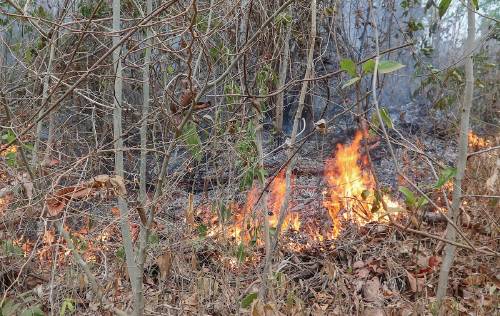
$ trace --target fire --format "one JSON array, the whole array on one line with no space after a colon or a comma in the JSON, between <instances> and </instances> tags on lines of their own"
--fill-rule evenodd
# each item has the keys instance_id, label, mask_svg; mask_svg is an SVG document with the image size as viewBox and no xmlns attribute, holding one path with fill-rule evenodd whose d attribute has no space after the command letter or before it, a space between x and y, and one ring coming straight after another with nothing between
<instances>
[{"instance_id":1,"label":"fire","mask_svg":"<svg viewBox=\"0 0 500 316\"><path fill-rule=\"evenodd\" d=\"M323 203L333 223L333 230L328 224L309 218L303 223L299 213L288 211L283 223L281 232L292 230L298 233L299 238L307 236L308 240L319 243L336 238L342 229L342 221L350 221L362 226L372 221L383 222L388 221L388 212L394 213L399 212L400 208L397 202L393 201L385 195L378 198L376 193L375 179L369 171L367 158L360 155L360 148L363 135L359 131L350 145L337 145L335 157L327 161L325 167L325 176L328 188ZM212 214L206 222L210 225L207 235L216 239L219 235L228 237L234 242L247 244L252 241L260 247L263 243L263 232L264 222L260 187L254 185L246 197L245 205L231 204L216 216ZM266 207L270 228L275 229L278 224L280 215L286 195L286 178L284 170L271 181ZM206 219L208 208L199 207L196 212ZM383 211L384 203L387 209L387 213ZM292 208L288 204L288 209Z\"/></svg>"},{"instance_id":2,"label":"fire","mask_svg":"<svg viewBox=\"0 0 500 316\"><path fill-rule=\"evenodd\" d=\"M233 204L229 205L228 209L231 213L229 225L223 224L224 220L217 217L210 220L212 227L208 233L209 236L214 237L220 233L229 237L237 243L243 242L247 243L254 239L260 246L264 240L261 237L263 232L262 203L259 199L261 190L257 186L253 186L247 194L244 206ZM284 172L280 172L272 181L270 185L270 191L266 207L268 214L269 226L273 229L277 227L282 206L285 198L286 190L286 181ZM283 222L282 231L286 231L288 229L299 230L301 226L301 221L299 215L294 212L288 212ZM208 210L199 207L198 213L203 213ZM214 224L218 222L224 226L218 228Z\"/></svg>"},{"instance_id":3,"label":"fire","mask_svg":"<svg viewBox=\"0 0 500 316\"><path fill-rule=\"evenodd\" d=\"M475 134L471 131L469 131L468 136L468 138L469 146L475 148L475 149L479 149L491 146L491 142L488 140L480 137Z\"/></svg>"},{"instance_id":4,"label":"fire","mask_svg":"<svg viewBox=\"0 0 500 316\"><path fill-rule=\"evenodd\" d=\"M328 187L327 195L324 202L324 206L328 211L333 223L333 237L339 236L341 228L341 218L362 225L372 221L383 221L384 214L379 211L380 205L375 196L375 181L372 174L364 168L367 164L367 157L360 157L360 147L363 136L361 132L358 131L355 136L353 142L349 145L338 144L335 157L327 161L325 167L325 175ZM397 208L397 203L392 201L384 196L384 202L391 208Z\"/></svg>"},{"instance_id":5,"label":"fire","mask_svg":"<svg viewBox=\"0 0 500 316\"><path fill-rule=\"evenodd\" d=\"M0 145L0 149L6 149L0 153L0 157L5 157L10 154L12 153L15 154L18 150L16 145L11 145L10 147L4 148L7 146L5 145Z\"/></svg>"}]
</instances>

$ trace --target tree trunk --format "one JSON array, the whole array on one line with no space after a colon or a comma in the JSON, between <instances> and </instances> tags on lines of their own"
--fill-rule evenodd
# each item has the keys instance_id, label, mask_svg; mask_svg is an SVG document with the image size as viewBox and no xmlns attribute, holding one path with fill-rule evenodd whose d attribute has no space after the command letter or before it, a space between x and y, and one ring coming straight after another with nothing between
<instances>
[{"instance_id":1,"label":"tree trunk","mask_svg":"<svg viewBox=\"0 0 500 316\"><path fill-rule=\"evenodd\" d=\"M292 26L293 22L291 20L287 25L286 33L284 43L283 54L282 59L280 65L279 76L278 89L282 87L286 84L289 56L290 58L290 48L289 44L291 36ZM281 91L277 96L276 107L275 129L280 133L283 129L283 124L284 102L284 95L285 91ZM289 10L289 14L291 15L291 10Z\"/></svg>"},{"instance_id":2,"label":"tree trunk","mask_svg":"<svg viewBox=\"0 0 500 316\"><path fill-rule=\"evenodd\" d=\"M49 87L53 61L55 54L55 43L57 36L55 31L54 34L51 38L49 42L49 57L47 66L46 73L43 80L42 96L41 105L46 104L49 96ZM33 150L32 159L32 164L34 168L38 161L38 152L40 149L40 142L41 134L43 126L43 120L41 120L37 123L36 132L36 136ZM45 155L50 153L49 145L50 146L53 139L53 135L51 137L51 133L53 134L54 124L54 114L51 112L49 115L49 138L47 143L47 147ZM40 116L45 112L41 108L38 115L40 119Z\"/></svg>"},{"instance_id":3,"label":"tree trunk","mask_svg":"<svg viewBox=\"0 0 500 316\"><path fill-rule=\"evenodd\" d=\"M451 212L449 216L452 222L456 224L459 217L462 192L461 191L462 182L466 167L468 143L469 120L472 104L474 83L473 64L472 58L475 34L475 14L472 9L474 5L472 1L468 1L468 34L465 47L465 52L467 56L465 60L465 72L466 82L463 101L460 112L461 112L458 151L458 155L456 163L457 172L454 183ZM440 309L442 301L445 296L448 285L449 272L453 263L456 247L448 242L444 249L444 257L440 272L437 293L437 301ZM457 230L448 222L446 233L446 239L452 241L456 240Z\"/></svg>"},{"instance_id":4,"label":"tree trunk","mask_svg":"<svg viewBox=\"0 0 500 316\"><path fill-rule=\"evenodd\" d=\"M142 281L142 276L135 261L135 256L128 219L129 215L128 203L124 196L118 196L118 206L120 213L120 226L126 259L127 268L134 298L134 315L142 315L143 304ZM115 157L115 174L120 177L124 178L123 138L122 127L122 98L123 83L121 57L121 49L119 47L113 51L113 65L115 69L114 96L113 119L113 126ZM121 38L120 31L121 27L120 18L120 13L121 5L120 0L113 0L113 19L112 23L113 27L113 46L118 45Z\"/></svg>"}]
</instances>

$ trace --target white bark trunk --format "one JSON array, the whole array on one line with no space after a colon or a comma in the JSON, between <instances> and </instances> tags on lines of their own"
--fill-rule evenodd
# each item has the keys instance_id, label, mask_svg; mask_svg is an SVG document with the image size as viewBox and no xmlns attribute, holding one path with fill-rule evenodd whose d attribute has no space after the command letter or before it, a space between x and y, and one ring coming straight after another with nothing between
<instances>
[{"instance_id":1,"label":"white bark trunk","mask_svg":"<svg viewBox=\"0 0 500 316\"><path fill-rule=\"evenodd\" d=\"M452 199L451 213L449 216L452 222L456 224L459 218L462 193L461 189L467 162L468 137L470 112L472 105L474 86L473 60L472 57L474 47L475 33L475 14L472 9L474 5L472 1L468 1L468 34L465 47L465 52L467 56L465 63L465 72L466 82L463 101L460 111L461 115L460 120L460 125L458 151L458 155L456 163L457 173L455 178ZM449 272L453 263L455 254L456 246L448 243L445 247L444 252L444 258L441 267L439 278L437 293L437 300L439 308L446 293L448 286ZM454 242L456 240L457 230L448 222L446 233L446 239Z\"/></svg>"},{"instance_id":2,"label":"white bark trunk","mask_svg":"<svg viewBox=\"0 0 500 316\"><path fill-rule=\"evenodd\" d=\"M142 273L139 269L135 261L135 253L132 241L128 218L129 212L127 200L124 196L118 196L118 207L120 211L120 225L126 259L127 269L129 276L134 297L134 315L141 315L143 306L142 279ZM115 69L114 96L113 121L113 126L115 157L115 174L124 178L123 138L122 133L122 101L123 83L121 57L121 49L117 48L113 53L113 65ZM121 5L120 0L113 0L112 9L113 7L113 19L112 24L114 33L113 40L113 46L118 45L121 38L119 31L121 30L120 13Z\"/></svg>"},{"instance_id":3,"label":"white bark trunk","mask_svg":"<svg viewBox=\"0 0 500 316\"><path fill-rule=\"evenodd\" d=\"M291 20L287 26L284 42L283 54L280 66L278 89L286 84L289 56L290 58L290 48L289 44L291 36L292 26L293 22ZM283 128L284 99L284 91L281 91L277 96L276 106L276 110L275 127L278 132L281 132ZM289 10L289 14L291 14L291 10Z\"/></svg>"}]
</instances>

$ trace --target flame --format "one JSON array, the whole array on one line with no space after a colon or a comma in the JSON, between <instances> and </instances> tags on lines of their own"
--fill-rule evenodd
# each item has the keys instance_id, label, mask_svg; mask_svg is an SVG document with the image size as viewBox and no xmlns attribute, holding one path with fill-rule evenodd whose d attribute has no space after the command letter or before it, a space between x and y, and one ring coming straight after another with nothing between
<instances>
[{"instance_id":1,"label":"flame","mask_svg":"<svg viewBox=\"0 0 500 316\"><path fill-rule=\"evenodd\" d=\"M16 145L12 145L8 147L5 145L0 145L0 149L4 149L2 150L4 151L0 152L0 157L5 157L11 153L13 153L15 154L18 150Z\"/></svg>"},{"instance_id":2,"label":"flame","mask_svg":"<svg viewBox=\"0 0 500 316\"><path fill-rule=\"evenodd\" d=\"M333 223L333 229L326 225L309 218L303 224L300 213L288 211L282 226L282 231L292 230L298 232L300 236L307 236L308 240L319 243L336 238L342 229L341 221L351 221L359 225L364 225L372 221L383 222L388 222L388 213L398 213L401 209L397 202L384 195L378 199L376 193L375 179L369 171L367 157L363 157L360 153L360 147L363 136L361 132L357 132L351 145L338 144L335 157L327 161L325 167L325 175L327 186L323 203ZM246 196L245 205L231 204L228 208L231 214L230 218L227 222L218 215L207 215L208 208L198 207L197 212L209 225L207 235L213 238L220 236L230 237L232 241L239 243L248 243L253 240L260 247L263 243L263 203L259 199L262 190L257 186L253 186ZM285 172L281 171L271 182L266 207L270 229L276 228L286 195L286 179ZM297 249L307 247L307 243L300 247L296 245L292 247ZM383 212L383 204L385 204L387 212Z\"/></svg>"},{"instance_id":3,"label":"flame","mask_svg":"<svg viewBox=\"0 0 500 316\"><path fill-rule=\"evenodd\" d=\"M484 138L482 138L473 133L473 131L469 131L468 136L468 138L469 146L474 148L476 149L480 149L491 146L491 142L488 140Z\"/></svg>"},{"instance_id":4,"label":"flame","mask_svg":"<svg viewBox=\"0 0 500 316\"><path fill-rule=\"evenodd\" d=\"M211 224L211 228L206 235L214 237L221 233L229 237L234 241L238 243L244 242L247 243L254 239L258 245L262 245L262 239L257 237L262 236L263 220L263 211L259 200L261 192L258 186L254 185L247 194L245 203L243 206L235 204L230 205L231 217L229 225L223 224L222 228L212 224L217 223L222 224L224 221L217 217L208 220ZM277 227L282 206L285 199L286 191L286 180L284 170L273 179L270 185L270 192L268 198L266 209L269 215L268 218L270 227L275 228ZM283 222L282 231L290 229L297 231L301 228L301 221L298 213L294 212L288 212ZM200 207L197 212L199 214L208 211Z\"/></svg>"},{"instance_id":5,"label":"flame","mask_svg":"<svg viewBox=\"0 0 500 316\"><path fill-rule=\"evenodd\" d=\"M334 158L327 160L325 167L325 175L328 187L327 196L324 202L324 206L328 211L333 223L333 237L338 236L341 230L341 219L353 221L359 225L364 225L372 221L384 221L386 215L377 210L381 207L374 194L375 188L375 181L372 174L362 167L367 166L367 157L360 157L360 147L363 136L359 130L355 135L353 142L349 145L338 144L336 154ZM387 196L382 197L388 208L395 209L398 207L397 202L391 201Z\"/></svg>"}]
</instances>

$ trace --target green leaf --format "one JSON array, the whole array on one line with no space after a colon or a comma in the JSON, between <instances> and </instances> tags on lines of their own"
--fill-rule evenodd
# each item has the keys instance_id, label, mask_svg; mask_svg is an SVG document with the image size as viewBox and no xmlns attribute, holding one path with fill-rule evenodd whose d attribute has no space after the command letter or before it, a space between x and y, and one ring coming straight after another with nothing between
<instances>
[{"instance_id":1,"label":"green leaf","mask_svg":"<svg viewBox=\"0 0 500 316\"><path fill-rule=\"evenodd\" d=\"M251 292L245 296L241 302L242 309L243 308L249 308L254 300L257 298L258 294L257 292Z\"/></svg>"},{"instance_id":2,"label":"green leaf","mask_svg":"<svg viewBox=\"0 0 500 316\"><path fill-rule=\"evenodd\" d=\"M451 3L451 0L441 0L441 2L439 4L438 8L440 19L445 14L449 7Z\"/></svg>"},{"instance_id":3,"label":"green leaf","mask_svg":"<svg viewBox=\"0 0 500 316\"><path fill-rule=\"evenodd\" d=\"M373 73L373 72L375 65L375 61L372 59L370 59L362 64L362 69L364 73Z\"/></svg>"},{"instance_id":4,"label":"green leaf","mask_svg":"<svg viewBox=\"0 0 500 316\"><path fill-rule=\"evenodd\" d=\"M7 164L11 167L14 167L16 164L17 163L16 158L16 152L9 152L5 155Z\"/></svg>"},{"instance_id":5,"label":"green leaf","mask_svg":"<svg viewBox=\"0 0 500 316\"><path fill-rule=\"evenodd\" d=\"M20 304L16 304L13 300L6 299L2 305L0 307L0 315L3 316L12 316L17 315L17 312L20 306Z\"/></svg>"},{"instance_id":6,"label":"green leaf","mask_svg":"<svg viewBox=\"0 0 500 316\"><path fill-rule=\"evenodd\" d=\"M168 65L166 70L167 74L172 75L175 71L174 67L172 65Z\"/></svg>"},{"instance_id":7,"label":"green leaf","mask_svg":"<svg viewBox=\"0 0 500 316\"><path fill-rule=\"evenodd\" d=\"M60 312L60 316L64 316L66 313L66 311L73 312L75 311L75 307L74 300L69 298L65 298L62 304Z\"/></svg>"},{"instance_id":8,"label":"green leaf","mask_svg":"<svg viewBox=\"0 0 500 316\"><path fill-rule=\"evenodd\" d=\"M412 191L411 191L407 188L402 186L402 187L399 188L399 190L405 197L405 203L409 206L414 206L416 202L416 199Z\"/></svg>"},{"instance_id":9,"label":"green leaf","mask_svg":"<svg viewBox=\"0 0 500 316\"><path fill-rule=\"evenodd\" d=\"M477 0L472 0L472 2L474 5L476 10L480 9L479 8L479 1Z\"/></svg>"},{"instance_id":10,"label":"green leaf","mask_svg":"<svg viewBox=\"0 0 500 316\"><path fill-rule=\"evenodd\" d=\"M362 78L358 77L355 77L351 79L346 82L342 87L342 89L344 89L354 84L360 80Z\"/></svg>"},{"instance_id":11,"label":"green leaf","mask_svg":"<svg viewBox=\"0 0 500 316\"><path fill-rule=\"evenodd\" d=\"M434 188L439 189L446 183L454 177L457 173L457 170L458 169L449 167L449 168L444 169L441 173L435 185L434 184Z\"/></svg>"},{"instance_id":12,"label":"green leaf","mask_svg":"<svg viewBox=\"0 0 500 316\"><path fill-rule=\"evenodd\" d=\"M37 306L29 309L25 310L21 313L21 316L45 316L45 313Z\"/></svg>"},{"instance_id":13,"label":"green leaf","mask_svg":"<svg viewBox=\"0 0 500 316\"><path fill-rule=\"evenodd\" d=\"M2 134L1 139L5 141L7 143L11 143L16 139L16 135L10 130L9 129L6 133Z\"/></svg>"},{"instance_id":14,"label":"green leaf","mask_svg":"<svg viewBox=\"0 0 500 316\"><path fill-rule=\"evenodd\" d=\"M121 246L121 247L117 249L115 253L116 257L122 260L125 260L125 251L123 246Z\"/></svg>"},{"instance_id":15,"label":"green leaf","mask_svg":"<svg viewBox=\"0 0 500 316\"><path fill-rule=\"evenodd\" d=\"M383 120L387 127L391 128L392 130L393 126L393 123L389 114L386 108L382 107L381 109L380 107L380 113Z\"/></svg>"},{"instance_id":16,"label":"green leaf","mask_svg":"<svg viewBox=\"0 0 500 316\"><path fill-rule=\"evenodd\" d=\"M384 61L380 61L378 67L378 73L383 74L385 74L393 72L406 66L404 65L394 61L386 60L382 60Z\"/></svg>"},{"instance_id":17,"label":"green leaf","mask_svg":"<svg viewBox=\"0 0 500 316\"><path fill-rule=\"evenodd\" d=\"M428 200L424 197L423 196L419 198L418 199L416 203L416 207L419 208L427 204L428 204Z\"/></svg>"},{"instance_id":18,"label":"green leaf","mask_svg":"<svg viewBox=\"0 0 500 316\"><path fill-rule=\"evenodd\" d=\"M199 224L197 228L198 234L201 237L206 237L208 230L207 226L203 224Z\"/></svg>"},{"instance_id":19,"label":"green leaf","mask_svg":"<svg viewBox=\"0 0 500 316\"><path fill-rule=\"evenodd\" d=\"M201 141L199 136L197 132L195 123L191 121L187 123L183 129L184 138L189 150L194 157L198 162L200 162L202 158L202 154Z\"/></svg>"},{"instance_id":20,"label":"green leaf","mask_svg":"<svg viewBox=\"0 0 500 316\"><path fill-rule=\"evenodd\" d=\"M355 77L357 76L356 69L356 65L353 60L349 59L342 59L340 62L340 66L342 70L346 71L351 77Z\"/></svg>"}]
</instances>

